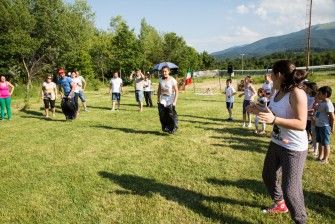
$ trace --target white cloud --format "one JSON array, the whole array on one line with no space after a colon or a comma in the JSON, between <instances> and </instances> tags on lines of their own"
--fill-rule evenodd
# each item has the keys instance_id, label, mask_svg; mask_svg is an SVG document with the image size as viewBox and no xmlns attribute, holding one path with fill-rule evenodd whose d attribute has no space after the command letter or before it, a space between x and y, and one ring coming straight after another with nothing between
<instances>
[{"instance_id":1,"label":"white cloud","mask_svg":"<svg viewBox=\"0 0 335 224\"><path fill-rule=\"evenodd\" d=\"M260 7L256 9L255 14L259 16L263 19L265 20L267 17L267 11L262 7Z\"/></svg>"},{"instance_id":2,"label":"white cloud","mask_svg":"<svg viewBox=\"0 0 335 224\"><path fill-rule=\"evenodd\" d=\"M203 39L199 39L187 40L188 44L189 44L194 47L195 47L200 51L206 50L210 52L222 50L230 47L248 43L251 43L260 39L264 37L259 33L251 30L244 26L241 26L236 28L234 33L230 35L216 36L211 38Z\"/></svg>"},{"instance_id":3,"label":"white cloud","mask_svg":"<svg viewBox=\"0 0 335 224\"><path fill-rule=\"evenodd\" d=\"M249 12L249 8L247 6L243 5L240 5L236 8L238 13L241 14L247 14Z\"/></svg>"},{"instance_id":4,"label":"white cloud","mask_svg":"<svg viewBox=\"0 0 335 224\"><path fill-rule=\"evenodd\" d=\"M257 6L254 12L257 15L263 20L271 24L278 26L285 26L288 28L301 29L305 28L306 24L306 10L307 2L300 0L261 0ZM335 19L335 0L318 0L318 2L313 4L312 11L312 24L324 23L334 21Z\"/></svg>"}]
</instances>

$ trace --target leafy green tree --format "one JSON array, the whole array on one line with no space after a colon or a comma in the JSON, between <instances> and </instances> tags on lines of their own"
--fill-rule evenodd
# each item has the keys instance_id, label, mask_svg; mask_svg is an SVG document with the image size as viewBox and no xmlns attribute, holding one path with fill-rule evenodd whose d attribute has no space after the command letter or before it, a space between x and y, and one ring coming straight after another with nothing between
<instances>
[{"instance_id":1,"label":"leafy green tree","mask_svg":"<svg viewBox=\"0 0 335 224\"><path fill-rule=\"evenodd\" d=\"M131 73L131 71L140 67L142 59L142 55L140 51L140 44L133 29L131 31L127 24L120 15L111 19L111 29L113 33L111 40L110 49L112 53L112 63L111 68L114 70L119 70L126 73L127 75Z\"/></svg>"},{"instance_id":2,"label":"leafy green tree","mask_svg":"<svg viewBox=\"0 0 335 224\"><path fill-rule=\"evenodd\" d=\"M153 65L158 63L162 60L163 56L163 40L155 28L149 25L144 18L141 21L141 28L139 38L140 43L141 51L143 55L142 68L144 70L149 70L152 66Z\"/></svg>"},{"instance_id":3,"label":"leafy green tree","mask_svg":"<svg viewBox=\"0 0 335 224\"><path fill-rule=\"evenodd\" d=\"M92 61L93 67L97 77L105 83L106 80L107 82L109 68L111 63L112 63L112 51L109 50L109 48L111 41L112 36L110 32L100 31L96 31L96 33L94 37L92 46L90 50L90 53Z\"/></svg>"},{"instance_id":4,"label":"leafy green tree","mask_svg":"<svg viewBox=\"0 0 335 224\"><path fill-rule=\"evenodd\" d=\"M7 69L21 74L25 74L24 77L20 77L26 86L25 108L29 108L30 91L32 82L35 78L40 78L46 73L52 73L57 65L68 65L74 61L80 61L77 65L87 70L87 73L94 73L91 67L91 61L88 52L90 48L90 32L94 28L86 1L78 0L71 6L65 6L62 0L56 0L52 1L46 0L2 0L0 6L0 12L7 17L2 19L0 26L1 33L0 37L1 51L1 61Z\"/></svg>"}]
</instances>

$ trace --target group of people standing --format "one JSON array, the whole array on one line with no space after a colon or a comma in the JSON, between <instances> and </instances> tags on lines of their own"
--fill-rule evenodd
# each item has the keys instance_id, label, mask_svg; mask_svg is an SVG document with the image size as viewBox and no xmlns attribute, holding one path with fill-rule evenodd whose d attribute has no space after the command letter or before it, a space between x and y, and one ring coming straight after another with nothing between
<instances>
[{"instance_id":1,"label":"group of people standing","mask_svg":"<svg viewBox=\"0 0 335 224\"><path fill-rule=\"evenodd\" d=\"M177 103L178 95L178 89L177 82L170 74L170 68L164 65L160 71L161 75L159 82L157 93L157 100L159 116L162 128L162 131L172 134L176 132L178 128L178 116L175 108ZM132 72L129 79L134 81L135 95L135 99L138 104L139 108L139 112L143 112L143 99L145 99L146 105L148 107L153 107L152 98L152 84L150 78L150 73L143 74L140 70L135 70L137 71ZM111 80L110 81L110 87L109 92L112 98L112 111L118 110L120 109L120 105L122 89L123 84L122 80L119 76L118 72L114 72Z\"/></svg>"},{"instance_id":2,"label":"group of people standing","mask_svg":"<svg viewBox=\"0 0 335 224\"><path fill-rule=\"evenodd\" d=\"M79 113L79 108L78 99L80 99L84 107L84 111L88 111L86 103L86 98L84 92L86 85L86 80L80 75L78 71L73 71L67 76L65 75L65 71L62 67L58 72L59 76L57 80L57 85L53 82L53 78L50 74L42 85L41 98L43 99L45 111L45 115L48 119L49 115L49 111L51 110L52 116L55 117L55 102L58 97L58 90L57 86L59 86L60 94L62 99L61 104L62 110L67 120L72 120L76 118Z\"/></svg>"},{"instance_id":3,"label":"group of people standing","mask_svg":"<svg viewBox=\"0 0 335 224\"><path fill-rule=\"evenodd\" d=\"M308 82L306 70L297 70L294 64L287 60L279 60L273 66L272 73L266 75L264 84L257 92L253 86L251 77L247 76L244 80L244 91L240 96L244 95L243 108L243 127L251 127L251 121L250 114L256 115L257 122L262 123L262 130L259 132L256 122L256 133L263 134L265 130L265 124L273 125L273 129L271 135L271 140L265 158L263 169L263 180L271 197L274 202L272 206L262 211L265 213L283 213L290 212L291 216L295 223L307 223L307 218L302 187L302 179L304 164L307 156L309 139L306 129L312 135L311 139L315 139L314 145L319 144L319 151L314 148L315 155L320 162L324 164L328 163L330 148L330 136L334 131L334 107L330 100L332 89L328 86L324 86L318 89L315 83ZM232 85L232 80L228 79L225 91L226 97L226 103L229 114L228 120L232 120L232 113L235 91ZM253 100L257 93L258 97L257 101Z\"/></svg>"}]
</instances>

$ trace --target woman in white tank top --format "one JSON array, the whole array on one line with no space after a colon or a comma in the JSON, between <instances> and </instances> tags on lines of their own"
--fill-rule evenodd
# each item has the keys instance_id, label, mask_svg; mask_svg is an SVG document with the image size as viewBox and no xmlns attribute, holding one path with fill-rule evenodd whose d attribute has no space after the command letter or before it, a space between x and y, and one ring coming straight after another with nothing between
<instances>
[{"instance_id":1,"label":"woman in white tank top","mask_svg":"<svg viewBox=\"0 0 335 224\"><path fill-rule=\"evenodd\" d=\"M305 130L307 119L307 97L302 87L302 82L307 76L306 72L302 70L296 70L295 66L288 60L280 60L274 64L272 78L273 82L273 86L277 91L273 98L271 98L269 106L266 111L262 111L255 105L248 106L248 111L259 116L260 120L273 125L273 130L271 140L264 163L263 172L263 180L274 202L270 208L263 210L264 213L284 213L289 211L295 223L306 223L307 218L302 187L302 179L303 169L307 154L308 143L307 134Z\"/></svg>"}]
</instances>

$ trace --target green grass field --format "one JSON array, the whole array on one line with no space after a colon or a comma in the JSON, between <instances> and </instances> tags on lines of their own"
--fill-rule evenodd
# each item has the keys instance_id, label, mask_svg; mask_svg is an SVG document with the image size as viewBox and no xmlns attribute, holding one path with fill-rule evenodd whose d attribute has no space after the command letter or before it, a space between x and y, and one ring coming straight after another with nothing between
<instances>
[{"instance_id":1,"label":"green grass field","mask_svg":"<svg viewBox=\"0 0 335 224\"><path fill-rule=\"evenodd\" d=\"M34 98L32 109L24 112L18 110L22 105L22 99L13 99L13 120L0 122L1 137L0 142L0 223L291 223L289 215L265 216L260 210L270 205L271 201L261 180L262 165L269 141L268 137L255 136L252 129L241 129L241 98L234 104L235 122L226 122L227 114L224 95L203 96L192 93L192 87L185 93L181 93L177 108L180 128L175 136L161 133L157 108L145 108L144 113L139 113L129 86L128 91L122 98L122 110L114 113L110 111L111 102L106 88L96 92L91 91L87 93L90 112L82 112L77 120L67 123L60 111L58 101L57 116L51 120L44 120L41 105ZM306 205L309 217L309 223L334 223L335 217L335 156L333 152L329 165L319 165L310 154L306 162L303 180ZM334 87L334 79L322 81ZM335 139L332 135L332 148L335 149Z\"/></svg>"}]
</instances>

